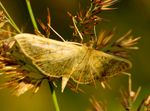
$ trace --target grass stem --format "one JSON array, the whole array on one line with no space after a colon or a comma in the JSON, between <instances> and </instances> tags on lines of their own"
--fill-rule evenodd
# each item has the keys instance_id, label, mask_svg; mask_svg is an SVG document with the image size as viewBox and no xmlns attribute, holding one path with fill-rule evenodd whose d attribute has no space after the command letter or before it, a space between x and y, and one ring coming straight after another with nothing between
<instances>
[{"instance_id":1,"label":"grass stem","mask_svg":"<svg viewBox=\"0 0 150 111\"><path fill-rule=\"evenodd\" d=\"M53 101L56 111L60 111L58 103L56 94L54 86L50 81L49 84L49 85L52 96Z\"/></svg>"},{"instance_id":2,"label":"grass stem","mask_svg":"<svg viewBox=\"0 0 150 111\"><path fill-rule=\"evenodd\" d=\"M30 0L26 0L26 2L29 13L33 26L36 32L37 30L38 32L38 27L34 16L30 2ZM49 83L48 81L50 89L52 96L53 101L56 111L60 111L58 103L56 93L53 85L50 81Z\"/></svg>"},{"instance_id":3,"label":"grass stem","mask_svg":"<svg viewBox=\"0 0 150 111\"><path fill-rule=\"evenodd\" d=\"M35 30L38 31L38 27L34 16L30 2L30 0L26 0L26 2L28 10L32 23Z\"/></svg>"},{"instance_id":4,"label":"grass stem","mask_svg":"<svg viewBox=\"0 0 150 111\"><path fill-rule=\"evenodd\" d=\"M9 20L10 23L18 33L21 33L20 29L18 27L13 20L5 8L1 2L0 3L0 7L2 8L6 15L8 20Z\"/></svg>"}]
</instances>

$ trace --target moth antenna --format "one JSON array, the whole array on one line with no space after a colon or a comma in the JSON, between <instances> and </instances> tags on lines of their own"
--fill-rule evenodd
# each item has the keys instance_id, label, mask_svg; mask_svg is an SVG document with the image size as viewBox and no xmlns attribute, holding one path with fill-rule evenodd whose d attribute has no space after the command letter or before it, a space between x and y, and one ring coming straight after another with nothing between
<instances>
[{"instance_id":1,"label":"moth antenna","mask_svg":"<svg viewBox=\"0 0 150 111\"><path fill-rule=\"evenodd\" d=\"M52 28L48 23L48 27L60 38L64 43L65 41L61 35L54 30L56 29Z\"/></svg>"},{"instance_id":2,"label":"moth antenna","mask_svg":"<svg viewBox=\"0 0 150 111\"><path fill-rule=\"evenodd\" d=\"M126 72L123 72L121 73L128 76L128 91L131 92L132 92L132 83L131 74Z\"/></svg>"},{"instance_id":3,"label":"moth antenna","mask_svg":"<svg viewBox=\"0 0 150 111\"><path fill-rule=\"evenodd\" d=\"M96 87L96 82L94 78L94 74L93 76L92 71L90 74L95 87ZM93 65L92 66L93 68Z\"/></svg>"},{"instance_id":4,"label":"moth antenna","mask_svg":"<svg viewBox=\"0 0 150 111\"><path fill-rule=\"evenodd\" d=\"M81 81L83 74L81 73L79 78L78 81ZM76 87L76 91L77 89L78 91L79 83L77 83Z\"/></svg>"},{"instance_id":5,"label":"moth antenna","mask_svg":"<svg viewBox=\"0 0 150 111\"><path fill-rule=\"evenodd\" d=\"M72 17L73 24L75 28L79 35L79 36L83 42L83 38L82 35L79 30L75 23L75 19L76 18Z\"/></svg>"},{"instance_id":6,"label":"moth antenna","mask_svg":"<svg viewBox=\"0 0 150 111\"><path fill-rule=\"evenodd\" d=\"M62 85L61 92L63 92L66 86L69 79L69 77L67 75L66 77L62 77Z\"/></svg>"}]
</instances>

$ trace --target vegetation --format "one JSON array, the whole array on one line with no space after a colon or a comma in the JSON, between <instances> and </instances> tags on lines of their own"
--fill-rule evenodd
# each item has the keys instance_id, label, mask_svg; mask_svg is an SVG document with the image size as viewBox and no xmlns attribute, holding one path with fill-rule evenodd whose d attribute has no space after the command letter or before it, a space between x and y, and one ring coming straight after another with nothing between
<instances>
[{"instance_id":1,"label":"vegetation","mask_svg":"<svg viewBox=\"0 0 150 111\"><path fill-rule=\"evenodd\" d=\"M72 21L71 29L73 29L72 39L69 43L75 45L84 49L82 53L81 52L77 54L78 59L68 55L68 58L71 58L72 61L78 61L84 53L84 51L90 52L83 58L82 63L75 66L74 64L72 69L69 69L70 67L66 65L63 65L65 69L69 70L67 77L63 73L58 79L50 75L48 76L44 74L38 78L34 76L29 76L33 73L38 73L38 71L34 71L33 68L28 69L27 66L19 62L9 51L15 43L12 37L21 33L22 33L19 27L15 23L0 1L0 6L2 7L3 11L0 12L0 32L1 36L0 51L0 74L6 76L9 80L5 83L1 85L1 89L7 87L13 89L14 94L19 96L28 90L33 89L33 92L36 93L44 80L47 80L49 84L52 97L56 111L60 111L59 104L57 100L56 94L55 90L58 83L62 77L62 92L66 86L75 92L84 92L84 89L79 87L83 85L90 84L96 86L97 81L100 82L103 88L109 87L108 80L117 75L121 74L129 76L128 83L128 90L121 90L121 103L125 111L130 111L134 110L139 111L150 111L150 97L149 95L142 100L140 104L135 107L134 108L134 104L138 97L142 87L138 87L137 91L133 91L132 86L132 82L131 75L125 72L131 68L130 60L130 52L139 48L136 45L138 41L141 37L132 38L131 31L130 29L125 35L116 40L112 38L115 36L116 28L109 32L104 30L97 34L96 25L104 21L106 19L99 17L99 13L105 10L112 10L116 8L109 8L117 2L116 0L91 0L89 8L83 9L80 7L79 11L74 15L68 12L68 14ZM39 29L31 7L30 0L26 0L27 7L34 29L34 34L41 37L45 37L45 41L51 37L51 30L64 42L59 42L62 44L66 44L66 41L52 28L51 23L51 19L49 9L48 10L47 22L46 26L40 19L38 22L44 31L40 31ZM96 100L93 96L90 100L92 107L87 110L91 111L107 111L107 106L103 102ZM84 77L89 74L91 79L86 79L89 77ZM99 52L105 53L102 57ZM64 64L69 63L68 61L63 63ZM97 70L102 67L103 70ZM103 56L107 60L103 60ZM99 75L97 77L97 71L98 71ZM111 61L115 61L112 64ZM101 66L95 67L101 64ZM58 68L57 66L52 68ZM73 80L69 79L73 77ZM30 63L26 65L31 65ZM100 64L96 62L100 62Z\"/></svg>"}]
</instances>

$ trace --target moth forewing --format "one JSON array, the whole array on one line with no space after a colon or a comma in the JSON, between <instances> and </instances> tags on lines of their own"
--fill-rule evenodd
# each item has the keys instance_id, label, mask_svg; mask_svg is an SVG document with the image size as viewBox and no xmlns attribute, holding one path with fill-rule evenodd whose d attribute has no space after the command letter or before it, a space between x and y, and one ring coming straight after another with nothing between
<instances>
[{"instance_id":1,"label":"moth forewing","mask_svg":"<svg viewBox=\"0 0 150 111\"><path fill-rule=\"evenodd\" d=\"M117 74L125 71L130 68L131 68L131 64L128 60L111 55L88 47L83 45L79 45L74 43L68 42L62 42L46 38L41 37L36 35L28 34L19 34L14 37L15 42L13 46L10 51L16 60L20 61L25 64L28 64L33 71L38 72L41 74L48 76L52 78L64 78L62 82L62 91L63 91L66 85L69 78L71 78L78 84L88 84L95 81L96 80L100 80L100 81L104 78L110 77Z\"/></svg>"},{"instance_id":2,"label":"moth forewing","mask_svg":"<svg viewBox=\"0 0 150 111\"><path fill-rule=\"evenodd\" d=\"M29 63L31 65L35 67L42 73L48 76L53 77L62 77L62 75L69 75L69 72L71 72L72 68L75 64L74 63L78 57L80 53L85 53L83 49L85 47L79 47L79 46L69 42L62 42L50 39L45 38L38 36L30 34L19 34L14 37L14 38L16 42L13 48L12 48L14 53L11 54L15 55L13 56L20 55L20 58L17 57L16 59L19 59ZM19 50L14 50L17 48Z\"/></svg>"}]
</instances>

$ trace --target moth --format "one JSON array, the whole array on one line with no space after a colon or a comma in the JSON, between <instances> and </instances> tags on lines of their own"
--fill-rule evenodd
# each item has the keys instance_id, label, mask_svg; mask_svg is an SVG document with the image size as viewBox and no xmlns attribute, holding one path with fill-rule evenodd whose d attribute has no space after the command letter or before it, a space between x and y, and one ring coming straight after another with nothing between
<instances>
[{"instance_id":1,"label":"moth","mask_svg":"<svg viewBox=\"0 0 150 111\"><path fill-rule=\"evenodd\" d=\"M62 78L62 93L69 79L72 79L75 83L80 84L90 84L94 82L96 80L101 81L106 78L108 78L114 76L131 68L132 66L131 62L128 60L123 58L108 54L102 51L96 50L90 47L78 43L65 41L66 42L57 41L52 39L46 38L36 35L25 33L21 33L23 34L18 34L8 41L12 44L8 51L18 62L18 64L21 64L25 66L27 70L35 72L36 73L38 77L38 74L47 76L50 78Z\"/></svg>"}]
</instances>

